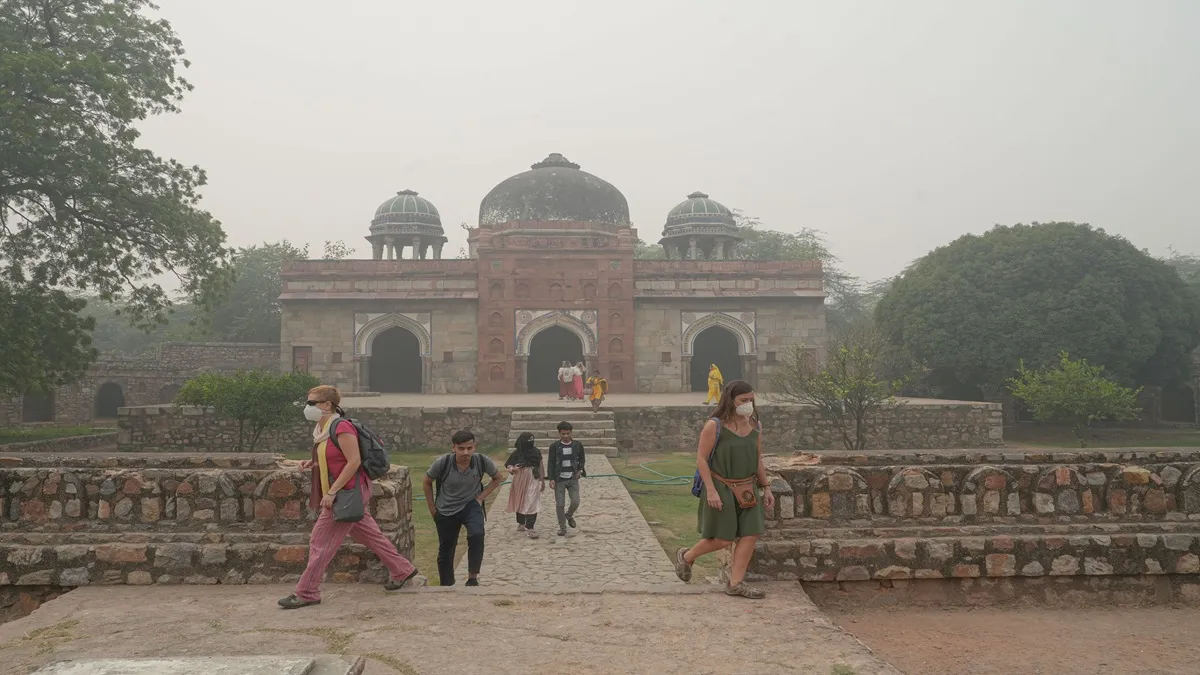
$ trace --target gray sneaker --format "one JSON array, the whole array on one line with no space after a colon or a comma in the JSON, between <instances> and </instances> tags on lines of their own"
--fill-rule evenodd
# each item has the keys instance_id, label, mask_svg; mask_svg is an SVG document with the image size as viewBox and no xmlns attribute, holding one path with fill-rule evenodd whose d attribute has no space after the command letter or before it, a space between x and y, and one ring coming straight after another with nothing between
<instances>
[{"instance_id":1,"label":"gray sneaker","mask_svg":"<svg viewBox=\"0 0 1200 675\"><path fill-rule=\"evenodd\" d=\"M537 539L541 536L537 531L533 529L527 530L527 534L530 539Z\"/></svg>"}]
</instances>

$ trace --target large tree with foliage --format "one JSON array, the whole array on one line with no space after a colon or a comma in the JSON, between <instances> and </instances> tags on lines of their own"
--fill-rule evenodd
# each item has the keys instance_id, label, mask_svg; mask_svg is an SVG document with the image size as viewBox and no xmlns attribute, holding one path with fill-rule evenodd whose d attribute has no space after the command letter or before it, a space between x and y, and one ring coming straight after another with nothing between
<instances>
[{"instance_id":1,"label":"large tree with foliage","mask_svg":"<svg viewBox=\"0 0 1200 675\"><path fill-rule=\"evenodd\" d=\"M85 304L83 300L71 297L62 291L41 289L27 285L15 287L0 278L0 347L5 351L0 363L0 392L21 393L28 391L47 391L78 378L95 358L95 349L91 345L90 332L94 325L94 319L79 314Z\"/></svg>"},{"instance_id":2,"label":"large tree with foliage","mask_svg":"<svg viewBox=\"0 0 1200 675\"><path fill-rule=\"evenodd\" d=\"M233 258L233 282L223 303L212 313L211 334L215 339L233 342L276 342L280 339L281 323L281 311L279 300L283 285L281 274L284 266L290 262L308 259L308 246L297 247L287 240L238 249ZM354 250L341 241L325 241L323 259L342 259L352 254Z\"/></svg>"},{"instance_id":3,"label":"large tree with foliage","mask_svg":"<svg viewBox=\"0 0 1200 675\"><path fill-rule=\"evenodd\" d=\"M167 22L146 15L154 6L145 0L0 0L0 274L13 290L9 302L34 297L23 288L86 289L105 300L122 300L132 320L149 326L161 320L172 301L158 281L164 273L174 275L183 294L196 303L207 304L220 295L228 256L220 224L198 206L198 190L206 181L202 169L160 157L138 145L137 123L151 115L176 112L182 97L192 86L177 72L187 65L180 42ZM58 351L66 363L88 358L90 346L80 339ZM58 311L62 334L79 336L75 317ZM37 356L9 348L5 358L35 363ZM55 326L43 326L51 335Z\"/></svg>"},{"instance_id":4,"label":"large tree with foliage","mask_svg":"<svg viewBox=\"0 0 1200 675\"><path fill-rule=\"evenodd\" d=\"M1064 350L1104 367L1120 382L1166 384L1180 379L1188 370L1190 353L1200 339L1200 311L1196 296L1173 269L1119 238L1085 225L1070 222L1026 225L999 226L982 235L967 235L924 256L905 271L879 303L875 317L888 338L930 369L930 376L946 396L963 396L977 388L983 396L996 397L1023 360L1033 370L1056 363Z\"/></svg>"}]
</instances>

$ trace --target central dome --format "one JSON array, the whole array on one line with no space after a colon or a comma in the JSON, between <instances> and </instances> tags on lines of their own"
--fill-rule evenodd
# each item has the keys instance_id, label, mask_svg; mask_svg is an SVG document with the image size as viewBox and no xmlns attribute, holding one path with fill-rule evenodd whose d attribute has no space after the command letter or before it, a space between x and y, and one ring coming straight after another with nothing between
<instances>
[{"instance_id":1,"label":"central dome","mask_svg":"<svg viewBox=\"0 0 1200 675\"><path fill-rule=\"evenodd\" d=\"M630 224L628 203L622 193L611 184L589 173L579 170L579 165L571 162L558 153L553 153L544 160L531 166L531 170L508 178L493 188L481 202L479 220L481 226L494 225L514 221L569 221L624 225Z\"/></svg>"}]
</instances>

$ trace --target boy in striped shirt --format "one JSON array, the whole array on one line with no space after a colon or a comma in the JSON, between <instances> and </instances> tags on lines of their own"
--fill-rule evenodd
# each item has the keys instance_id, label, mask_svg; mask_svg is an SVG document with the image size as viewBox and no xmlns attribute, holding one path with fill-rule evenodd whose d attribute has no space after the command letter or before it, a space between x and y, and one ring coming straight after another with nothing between
<instances>
[{"instance_id":1,"label":"boy in striped shirt","mask_svg":"<svg viewBox=\"0 0 1200 675\"><path fill-rule=\"evenodd\" d=\"M573 426L568 422L562 421L556 426L560 439L550 445L547 467L547 475L555 494L556 512L559 525L558 536L574 536L577 525L574 516L580 504L579 489L579 477L586 476L585 463L585 452L582 443L572 439ZM570 498L570 507L564 513L564 501L568 494ZM572 531L568 531L568 525Z\"/></svg>"}]
</instances>

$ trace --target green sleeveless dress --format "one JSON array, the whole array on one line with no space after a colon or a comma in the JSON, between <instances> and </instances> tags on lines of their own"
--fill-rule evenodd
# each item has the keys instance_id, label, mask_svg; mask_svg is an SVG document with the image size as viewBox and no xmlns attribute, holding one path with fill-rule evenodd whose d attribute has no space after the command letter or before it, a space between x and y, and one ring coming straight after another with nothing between
<instances>
[{"instance_id":1,"label":"green sleeveless dress","mask_svg":"<svg viewBox=\"0 0 1200 675\"><path fill-rule=\"evenodd\" d=\"M714 478L713 482L722 500L723 508L718 510L708 506L706 490L700 495L698 510L698 529L702 539L714 538L724 540L733 540L739 537L761 535L765 528L765 518L761 490L757 505L749 510L736 507L736 499L731 489ZM727 428L722 428L712 461L713 472L729 480L749 478L758 471L758 447L759 429L754 429L745 436L739 436Z\"/></svg>"}]
</instances>

